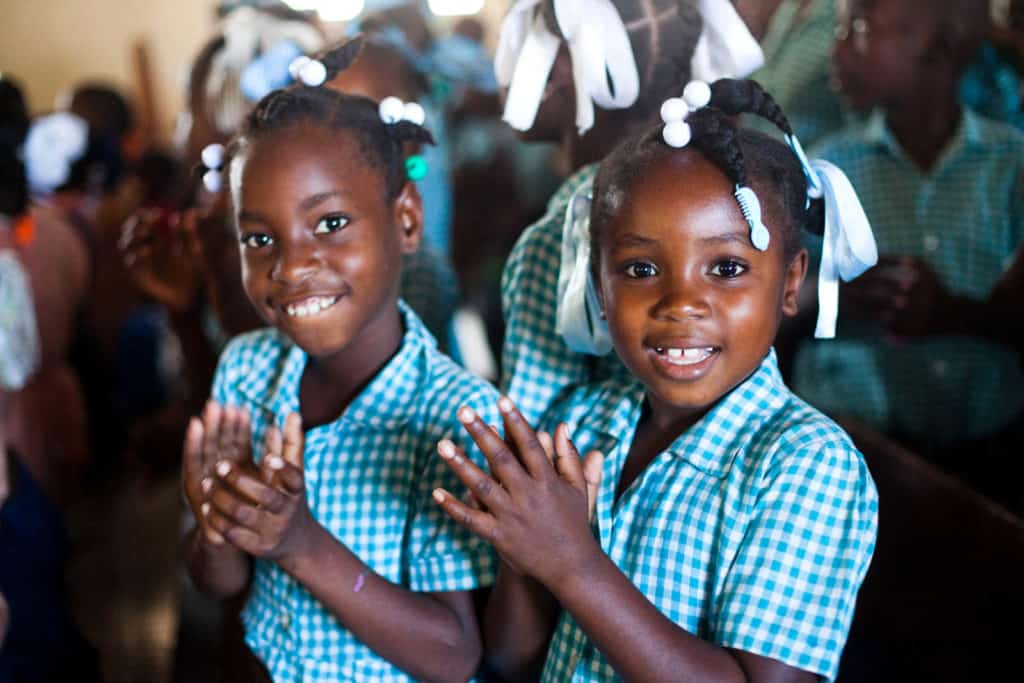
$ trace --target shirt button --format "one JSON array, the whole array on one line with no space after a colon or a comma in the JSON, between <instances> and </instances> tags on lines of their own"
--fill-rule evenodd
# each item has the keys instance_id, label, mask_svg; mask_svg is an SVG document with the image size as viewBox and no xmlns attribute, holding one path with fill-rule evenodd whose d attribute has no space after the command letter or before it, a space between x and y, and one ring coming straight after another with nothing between
<instances>
[{"instance_id":1,"label":"shirt button","mask_svg":"<svg viewBox=\"0 0 1024 683\"><path fill-rule=\"evenodd\" d=\"M932 253L938 250L940 245L940 241L938 237L934 235L929 234L924 236L924 247L927 252Z\"/></svg>"},{"instance_id":2,"label":"shirt button","mask_svg":"<svg viewBox=\"0 0 1024 683\"><path fill-rule=\"evenodd\" d=\"M289 612L284 612L280 615L279 622L282 628L286 631L290 629L292 619Z\"/></svg>"}]
</instances>

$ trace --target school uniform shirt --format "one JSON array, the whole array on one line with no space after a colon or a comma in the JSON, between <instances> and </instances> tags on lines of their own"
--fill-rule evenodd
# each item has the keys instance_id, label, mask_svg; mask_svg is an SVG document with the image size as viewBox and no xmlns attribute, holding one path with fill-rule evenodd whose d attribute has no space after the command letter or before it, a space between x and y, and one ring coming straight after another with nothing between
<instances>
[{"instance_id":1,"label":"school uniform shirt","mask_svg":"<svg viewBox=\"0 0 1024 683\"><path fill-rule=\"evenodd\" d=\"M336 421L306 431L304 458L307 503L314 518L373 571L393 583L418 592L470 590L493 583L495 557L487 544L451 521L430 497L434 488L443 487L460 496L465 490L435 451L438 440L450 437L481 465L484 460L456 419L456 410L465 404L474 407L490 424L501 425L494 388L459 367L436 349L436 343L416 316L403 302L399 304L406 328L400 349ZM356 639L323 605L275 563L257 559L254 563L252 589L242 614L248 646L261 658L276 682L406 681L413 680ZM247 407L251 412L253 453L260 454L266 427L274 421L281 427L286 414L299 411L299 387L308 356L276 329L264 329L235 338L223 353L214 383L213 399L225 404Z\"/></svg>"},{"instance_id":2,"label":"school uniform shirt","mask_svg":"<svg viewBox=\"0 0 1024 683\"><path fill-rule=\"evenodd\" d=\"M560 420L575 426L572 437L580 453L595 449L606 453L593 523L602 550L663 615L688 632L718 646L745 650L833 680L854 612L855 599L873 553L877 528L877 492L861 455L839 427L791 393L784 384L772 351L755 372L657 456L616 502L615 492L644 404L645 388L638 380L618 377L578 388L554 406L545 422L551 428ZM565 611L553 636L542 678L545 682L617 680L614 669Z\"/></svg>"},{"instance_id":3,"label":"school uniform shirt","mask_svg":"<svg viewBox=\"0 0 1024 683\"><path fill-rule=\"evenodd\" d=\"M502 305L506 326L502 360L502 391L512 399L529 422L535 425L563 390L572 385L600 380L613 375L626 375L627 371L614 353L599 357L573 352L556 330L556 318L563 224L569 200L578 189L591 187L597 168L595 164L581 169L565 181L549 202L545 215L525 231L512 250L503 272L501 285Z\"/></svg>"},{"instance_id":4,"label":"school uniform shirt","mask_svg":"<svg viewBox=\"0 0 1024 683\"><path fill-rule=\"evenodd\" d=\"M989 297L1024 236L1024 133L966 110L954 138L930 172L922 172L904 153L886 125L882 112L824 141L812 154L832 161L846 172L860 197L875 234L880 254L913 256L927 261L941 282L951 293L983 301ZM883 430L891 430L938 447L996 433L1024 411L1024 365L1011 348L975 337L946 335L910 339L887 334L880 326L841 319L835 340L806 342L798 352L794 373L794 390L812 404L832 414L853 415Z\"/></svg>"}]
</instances>

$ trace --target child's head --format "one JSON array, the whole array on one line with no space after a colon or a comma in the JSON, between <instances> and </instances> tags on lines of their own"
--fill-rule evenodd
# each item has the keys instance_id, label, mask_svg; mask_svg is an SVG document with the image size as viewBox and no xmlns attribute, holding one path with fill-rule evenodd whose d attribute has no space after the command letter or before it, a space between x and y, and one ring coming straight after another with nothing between
<instances>
[{"instance_id":1,"label":"child's head","mask_svg":"<svg viewBox=\"0 0 1024 683\"><path fill-rule=\"evenodd\" d=\"M742 111L764 116L789 134L789 124L775 102L753 81L720 81L713 86L710 105L696 110L687 117L693 140L680 149L665 143L662 127L620 146L602 163L594 185L590 227L593 276L615 349L629 369L645 383L653 400L690 411L705 409L755 371L770 349L783 315L794 315L807 261L801 231L823 229L820 199L807 205L808 184L800 161L787 145L761 133L736 129L731 118ZM750 187L759 199L770 238L765 250L755 248L751 228L734 195L737 187Z\"/></svg>"},{"instance_id":2,"label":"child's head","mask_svg":"<svg viewBox=\"0 0 1024 683\"><path fill-rule=\"evenodd\" d=\"M0 215L12 217L22 214L28 206L29 194L26 173L20 154L22 144L28 132L29 118L26 105L20 88L10 77L0 76Z\"/></svg>"},{"instance_id":3,"label":"child's head","mask_svg":"<svg viewBox=\"0 0 1024 683\"><path fill-rule=\"evenodd\" d=\"M416 251L421 236L422 208L415 185L408 180L403 142L433 142L428 131L408 120L385 124L377 104L363 97L346 95L324 87L300 86L273 92L257 104L231 148L230 183L241 250L243 284L250 299L266 321L282 330L313 357L339 352L396 305L402 255Z\"/></svg>"},{"instance_id":4,"label":"child's head","mask_svg":"<svg viewBox=\"0 0 1024 683\"><path fill-rule=\"evenodd\" d=\"M844 0L840 5L839 28L833 54L835 85L853 108L863 110L879 107L890 109L914 100L932 100L937 96L955 98L958 79L977 50L987 24L987 4L979 0Z\"/></svg>"}]
</instances>

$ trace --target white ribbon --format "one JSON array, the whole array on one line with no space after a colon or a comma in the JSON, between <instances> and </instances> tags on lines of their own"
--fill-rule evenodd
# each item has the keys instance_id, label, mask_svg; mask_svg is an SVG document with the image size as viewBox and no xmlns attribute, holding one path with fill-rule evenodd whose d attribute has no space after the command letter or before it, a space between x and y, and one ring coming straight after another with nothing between
<instances>
[{"instance_id":1,"label":"white ribbon","mask_svg":"<svg viewBox=\"0 0 1024 683\"><path fill-rule=\"evenodd\" d=\"M698 7L704 26L691 61L691 79L714 82L722 78L744 78L764 65L764 55L759 44L735 9L731 0L700 0Z\"/></svg>"},{"instance_id":2,"label":"white ribbon","mask_svg":"<svg viewBox=\"0 0 1024 683\"><path fill-rule=\"evenodd\" d=\"M568 346L575 351L599 356L607 354L613 348L607 322L601 318L599 301L591 273L590 224L591 187L586 185L577 190L568 203L563 227L561 257L558 284L558 304L556 312L556 332L562 336Z\"/></svg>"},{"instance_id":3,"label":"white ribbon","mask_svg":"<svg viewBox=\"0 0 1024 683\"><path fill-rule=\"evenodd\" d=\"M31 125L22 150L28 183L32 192L36 194L50 194L69 180L73 164L87 152L89 133L88 124L79 117L69 112L60 111L37 118Z\"/></svg>"},{"instance_id":4,"label":"white ribbon","mask_svg":"<svg viewBox=\"0 0 1024 683\"><path fill-rule=\"evenodd\" d=\"M639 93L639 76L628 34L619 14L610 0L554 0L553 5L557 23L570 51L577 104L576 125L581 136L594 125L594 103L606 109L624 109L633 105ZM527 131L534 123L562 38L549 30L538 8L544 0L518 0L503 20L495 62L495 71L499 84L509 88L503 119L517 130Z\"/></svg>"},{"instance_id":5,"label":"white ribbon","mask_svg":"<svg viewBox=\"0 0 1024 683\"><path fill-rule=\"evenodd\" d=\"M815 333L815 338L831 338L835 336L838 311L839 279L849 282L877 263L878 255L877 246L867 217L850 181L840 169L826 161L817 159L810 162L810 167L818 181L825 201L825 227L821 261L818 278L819 313Z\"/></svg>"}]
</instances>

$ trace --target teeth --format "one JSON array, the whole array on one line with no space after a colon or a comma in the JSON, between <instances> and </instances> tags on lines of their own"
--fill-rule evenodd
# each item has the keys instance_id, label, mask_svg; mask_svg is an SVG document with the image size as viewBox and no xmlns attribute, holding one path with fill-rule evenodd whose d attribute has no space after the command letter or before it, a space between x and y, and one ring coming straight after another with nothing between
<instances>
[{"instance_id":1,"label":"teeth","mask_svg":"<svg viewBox=\"0 0 1024 683\"><path fill-rule=\"evenodd\" d=\"M675 348L655 347L656 352L667 357L672 364L677 365L689 365L698 363L704 361L713 354L715 350L711 347L681 348Z\"/></svg>"},{"instance_id":2,"label":"teeth","mask_svg":"<svg viewBox=\"0 0 1024 683\"><path fill-rule=\"evenodd\" d=\"M301 303L288 305L286 311L288 315L299 318L317 314L337 303L338 297L313 297Z\"/></svg>"}]
</instances>

